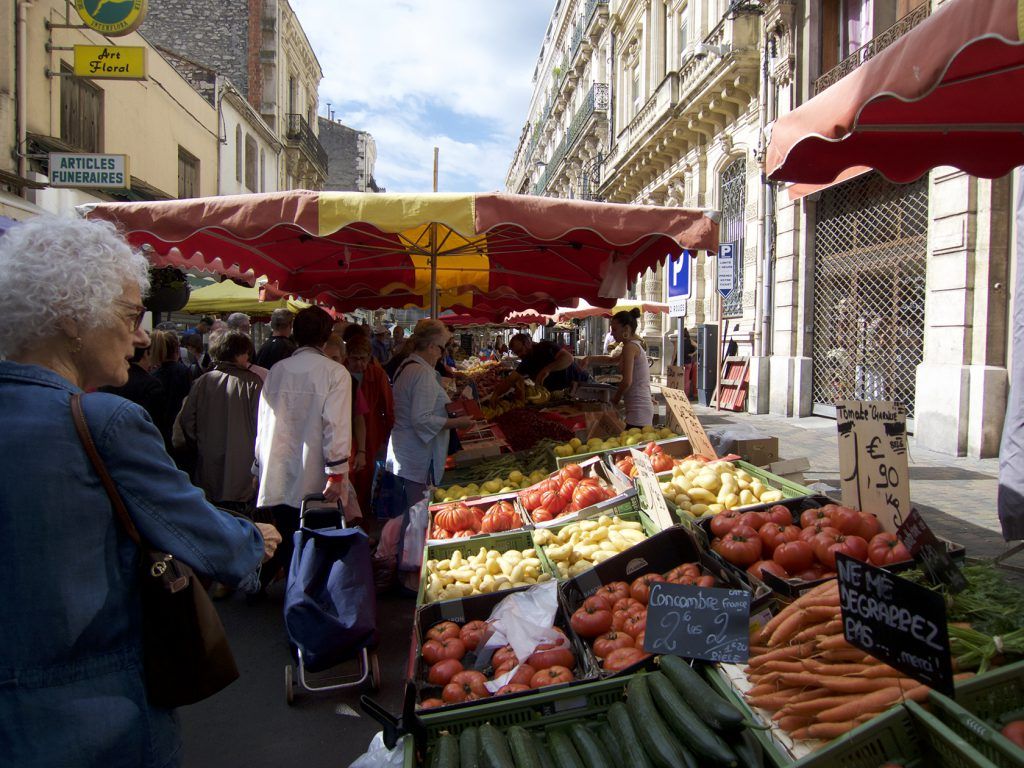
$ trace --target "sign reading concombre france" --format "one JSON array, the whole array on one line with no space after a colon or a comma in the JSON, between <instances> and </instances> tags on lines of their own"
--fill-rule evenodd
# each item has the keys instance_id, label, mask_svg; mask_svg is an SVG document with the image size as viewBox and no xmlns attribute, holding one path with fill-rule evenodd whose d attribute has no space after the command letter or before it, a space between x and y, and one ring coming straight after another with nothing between
<instances>
[{"instance_id":1,"label":"sign reading concombre france","mask_svg":"<svg viewBox=\"0 0 1024 768\"><path fill-rule=\"evenodd\" d=\"M136 30L143 22L147 9L147 0L75 0L75 7L82 21L87 27L108 36L119 36L126 35Z\"/></svg>"},{"instance_id":2,"label":"sign reading concombre france","mask_svg":"<svg viewBox=\"0 0 1024 768\"><path fill-rule=\"evenodd\" d=\"M49 153L49 182L51 187L126 189L130 188L130 174L127 154L85 154Z\"/></svg>"}]
</instances>

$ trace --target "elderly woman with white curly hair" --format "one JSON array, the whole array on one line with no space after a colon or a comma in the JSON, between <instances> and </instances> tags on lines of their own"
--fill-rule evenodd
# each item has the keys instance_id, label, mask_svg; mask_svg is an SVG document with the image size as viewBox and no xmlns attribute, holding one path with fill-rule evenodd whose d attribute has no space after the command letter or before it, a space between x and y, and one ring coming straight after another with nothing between
<instances>
[{"instance_id":1,"label":"elderly woman with white curly hair","mask_svg":"<svg viewBox=\"0 0 1024 768\"><path fill-rule=\"evenodd\" d=\"M0 737L6 763L21 766L172 766L181 763L180 733L174 711L148 704L143 669L138 547L126 533L76 431L71 409L72 396L80 395L89 433L143 541L218 580L234 584L253 573L281 540L273 526L258 526L213 508L168 457L161 434L141 407L110 393L82 393L126 383L133 349L148 343L140 325L145 313L141 296L148 287L147 264L108 224L64 218L43 217L12 227L0 240L0 302L6 318L0 329L0 454L6 458L0 478L0 539L6 544L0 572L6 595L0 605Z\"/></svg>"}]
</instances>

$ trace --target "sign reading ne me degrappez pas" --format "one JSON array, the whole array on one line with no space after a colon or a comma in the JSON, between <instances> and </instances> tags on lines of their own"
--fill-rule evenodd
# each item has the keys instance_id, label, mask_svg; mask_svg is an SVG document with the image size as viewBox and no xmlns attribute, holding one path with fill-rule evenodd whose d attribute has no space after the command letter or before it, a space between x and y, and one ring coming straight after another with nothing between
<instances>
[{"instance_id":1,"label":"sign reading ne me degrappez pas","mask_svg":"<svg viewBox=\"0 0 1024 768\"><path fill-rule=\"evenodd\" d=\"M121 154L87 154L49 153L49 183L51 187L126 189L130 188L130 178L128 156Z\"/></svg>"}]
</instances>

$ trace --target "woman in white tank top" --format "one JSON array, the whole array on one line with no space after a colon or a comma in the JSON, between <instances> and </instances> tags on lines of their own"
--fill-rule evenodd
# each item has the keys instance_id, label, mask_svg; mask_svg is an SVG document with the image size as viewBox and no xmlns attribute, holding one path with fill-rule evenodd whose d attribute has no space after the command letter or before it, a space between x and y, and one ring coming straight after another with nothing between
<instances>
[{"instance_id":1,"label":"woman in white tank top","mask_svg":"<svg viewBox=\"0 0 1024 768\"><path fill-rule=\"evenodd\" d=\"M617 312L611 319L611 332L617 342L622 342L622 353L618 357L604 356L592 356L585 359L584 364L618 362L621 373L621 379L617 389L612 398L612 402L616 404L622 401L625 407L625 420L628 428L649 426L653 425L654 412L650 384L650 370L645 350L636 334L637 322L641 312L637 307L632 310Z\"/></svg>"}]
</instances>

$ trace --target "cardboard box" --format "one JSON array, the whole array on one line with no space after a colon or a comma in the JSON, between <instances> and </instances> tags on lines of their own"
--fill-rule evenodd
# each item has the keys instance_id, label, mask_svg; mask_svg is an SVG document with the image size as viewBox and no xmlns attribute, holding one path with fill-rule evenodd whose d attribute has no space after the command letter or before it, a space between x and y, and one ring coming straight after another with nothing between
<instances>
[{"instance_id":1,"label":"cardboard box","mask_svg":"<svg viewBox=\"0 0 1024 768\"><path fill-rule=\"evenodd\" d=\"M735 440L732 450L744 460L754 466L763 467L778 460L778 437L763 437L761 438L747 438Z\"/></svg>"}]
</instances>

